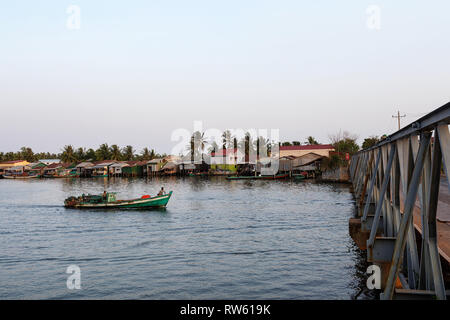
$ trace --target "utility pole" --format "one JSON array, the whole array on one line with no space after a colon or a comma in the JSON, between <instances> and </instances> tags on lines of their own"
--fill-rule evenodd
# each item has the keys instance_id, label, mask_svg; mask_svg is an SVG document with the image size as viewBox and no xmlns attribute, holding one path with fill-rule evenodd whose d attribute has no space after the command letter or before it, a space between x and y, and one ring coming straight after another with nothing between
<instances>
[{"instance_id":1,"label":"utility pole","mask_svg":"<svg viewBox=\"0 0 450 320\"><path fill-rule=\"evenodd\" d=\"M398 130L400 130L400 118L405 117L406 117L406 115L402 115L401 117L400 112L399 110L396 116L393 115L392 117L395 118L397 118L398 122Z\"/></svg>"}]
</instances>

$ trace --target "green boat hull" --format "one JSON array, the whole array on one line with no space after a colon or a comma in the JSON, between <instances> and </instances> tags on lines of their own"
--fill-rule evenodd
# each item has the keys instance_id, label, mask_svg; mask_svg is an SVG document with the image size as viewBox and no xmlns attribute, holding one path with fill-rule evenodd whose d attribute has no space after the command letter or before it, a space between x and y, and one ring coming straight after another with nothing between
<instances>
[{"instance_id":1,"label":"green boat hull","mask_svg":"<svg viewBox=\"0 0 450 320\"><path fill-rule=\"evenodd\" d=\"M121 200L112 202L90 203L81 203L70 205L72 204L65 204L65 206L69 208L92 209L138 209L161 208L165 208L169 201L172 194L172 190L169 193L165 195L142 199L142 198L135 199L129 200Z\"/></svg>"}]
</instances>

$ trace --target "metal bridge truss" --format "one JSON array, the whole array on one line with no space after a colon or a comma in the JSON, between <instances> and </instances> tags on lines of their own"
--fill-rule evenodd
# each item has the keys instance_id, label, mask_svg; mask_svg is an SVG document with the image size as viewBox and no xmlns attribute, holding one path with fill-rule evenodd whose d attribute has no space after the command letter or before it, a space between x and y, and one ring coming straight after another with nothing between
<instances>
[{"instance_id":1,"label":"metal bridge truss","mask_svg":"<svg viewBox=\"0 0 450 320\"><path fill-rule=\"evenodd\" d=\"M373 147L358 152L351 158L350 175L361 218L361 232L367 232L368 239L366 244L368 261L380 266L382 277L382 299L392 299L402 294L418 295L426 293L437 299L447 299L438 245L436 214L442 166L447 177L449 177L450 163L450 136L449 132L450 110L450 102L386 138ZM413 222L414 210L419 210L416 205L417 197L420 205L421 225L421 242L416 237Z\"/></svg>"}]
</instances>

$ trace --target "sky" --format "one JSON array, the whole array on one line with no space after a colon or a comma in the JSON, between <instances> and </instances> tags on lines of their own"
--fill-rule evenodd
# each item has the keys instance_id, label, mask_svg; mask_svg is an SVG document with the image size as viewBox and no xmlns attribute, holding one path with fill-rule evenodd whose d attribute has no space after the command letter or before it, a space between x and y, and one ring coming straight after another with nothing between
<instances>
[{"instance_id":1,"label":"sky","mask_svg":"<svg viewBox=\"0 0 450 320\"><path fill-rule=\"evenodd\" d=\"M226 0L189 1L175 0L122 1L79 0L1 1L0 13L0 152L15 151L26 145L36 151L60 152L65 144L96 148L102 143L134 146L138 150L148 146L161 153L170 153L177 142L171 140L172 132L181 127L193 132L194 121L202 121L203 129L216 128L220 130L242 128L279 129L281 141L303 140L312 135L321 143L328 143L330 135L343 129L357 135L360 144L367 136L389 134L397 130L397 120L391 117L400 110L405 125L450 101L450 1L374 1Z\"/></svg>"}]
</instances>

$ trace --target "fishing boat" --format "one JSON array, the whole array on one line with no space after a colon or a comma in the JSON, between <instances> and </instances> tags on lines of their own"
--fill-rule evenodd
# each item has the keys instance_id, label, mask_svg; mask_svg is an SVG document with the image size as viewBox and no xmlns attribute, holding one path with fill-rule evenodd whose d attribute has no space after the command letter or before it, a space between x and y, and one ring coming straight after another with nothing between
<instances>
[{"instance_id":1,"label":"fishing boat","mask_svg":"<svg viewBox=\"0 0 450 320\"><path fill-rule=\"evenodd\" d=\"M306 178L305 175L301 174L294 174L293 173L292 178L297 181L304 180Z\"/></svg>"},{"instance_id":2,"label":"fishing boat","mask_svg":"<svg viewBox=\"0 0 450 320\"><path fill-rule=\"evenodd\" d=\"M64 201L64 206L67 208L83 208L94 209L98 208L105 209L109 208L128 209L137 209L160 208L165 208L172 194L172 190L168 193L160 196L151 197L150 195L145 195L140 198L125 200L116 200L116 193L112 192L107 193L104 195L84 195L77 197L71 196Z\"/></svg>"},{"instance_id":3,"label":"fishing boat","mask_svg":"<svg viewBox=\"0 0 450 320\"><path fill-rule=\"evenodd\" d=\"M8 179L29 179L38 178L41 176L39 175L32 175L25 173L23 174L7 174L3 175L3 178Z\"/></svg>"},{"instance_id":4,"label":"fishing boat","mask_svg":"<svg viewBox=\"0 0 450 320\"><path fill-rule=\"evenodd\" d=\"M195 173L189 173L188 176L193 177L197 177L199 176L204 177L208 175L208 173L202 172L199 172Z\"/></svg>"},{"instance_id":5,"label":"fishing boat","mask_svg":"<svg viewBox=\"0 0 450 320\"><path fill-rule=\"evenodd\" d=\"M228 180L259 180L257 179L265 180L269 180L284 179L288 177L290 175L288 174L280 174L276 175L270 175L263 176L265 175L259 176L232 176L225 178Z\"/></svg>"}]
</instances>

